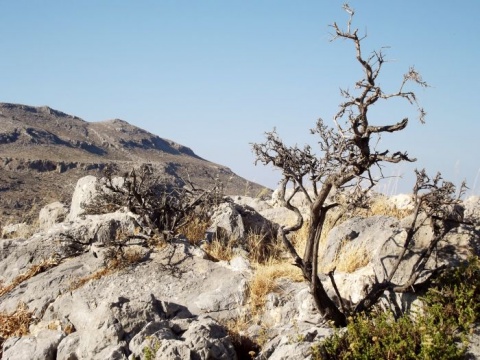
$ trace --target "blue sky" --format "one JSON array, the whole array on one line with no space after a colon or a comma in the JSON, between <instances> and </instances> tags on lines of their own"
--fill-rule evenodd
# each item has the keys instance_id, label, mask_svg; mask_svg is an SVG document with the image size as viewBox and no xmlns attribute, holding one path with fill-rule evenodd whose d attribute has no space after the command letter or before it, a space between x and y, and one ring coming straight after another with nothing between
<instances>
[{"instance_id":1,"label":"blue sky","mask_svg":"<svg viewBox=\"0 0 480 360\"><path fill-rule=\"evenodd\" d=\"M90 121L120 118L158 135L190 147L203 158L229 167L243 177L274 188L281 174L263 166L255 167L250 143L262 141L264 132L275 128L289 144L316 143L308 131L320 116L329 124L340 102L339 87L351 88L361 75L351 44L344 41L330 42L331 22L345 24L347 17L337 0L203 1L49 0L0 0L0 101L40 106L46 105ZM428 114L426 125L420 125L413 110L405 103L394 102L389 106L379 106L372 114L371 122L382 124L393 123L408 115L410 122L404 133L386 136L382 140L383 147L393 150L405 150L418 159L414 165L407 164L385 169L386 175L402 175L403 179L386 181L384 187L387 192L408 192L413 183L412 169L426 167L431 174L441 170L445 178L457 183L466 178L472 193L480 194L480 115L476 108L480 103L480 29L477 18L480 11L480 0L451 1L415 0L394 1L350 1L357 14L352 24L368 34L363 44L365 53L389 45L381 84L394 92L404 72L413 64L432 87L415 91Z\"/></svg>"}]
</instances>

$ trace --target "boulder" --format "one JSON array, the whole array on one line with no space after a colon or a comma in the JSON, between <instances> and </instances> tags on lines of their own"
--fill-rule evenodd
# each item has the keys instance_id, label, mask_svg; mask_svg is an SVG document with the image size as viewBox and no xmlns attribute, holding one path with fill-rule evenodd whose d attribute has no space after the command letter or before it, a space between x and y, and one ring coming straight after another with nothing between
<instances>
[{"instance_id":1,"label":"boulder","mask_svg":"<svg viewBox=\"0 0 480 360\"><path fill-rule=\"evenodd\" d=\"M478 225L480 222L480 196L470 196L464 201L465 213L465 220L471 222L472 222Z\"/></svg>"},{"instance_id":2,"label":"boulder","mask_svg":"<svg viewBox=\"0 0 480 360\"><path fill-rule=\"evenodd\" d=\"M367 218L356 217L347 220L330 231L320 251L319 266L324 274L336 268L334 277L342 297L350 304L355 304L362 299L374 281L383 282L392 270L397 258L401 254L407 235L407 229L410 225L412 220L412 214L401 220L385 216L375 216ZM443 240L438 244L428 262L425 269L418 278L418 282L428 276L430 270L443 264L454 265L463 260L467 259L474 250L472 242L471 228L461 226L451 230ZM422 251L431 241L433 233L428 221L424 217L420 216L417 221L415 234L403 261L392 279L392 283L403 284L408 280ZM403 296L401 301L404 307L409 307L414 299ZM329 291L330 296L337 297L331 287Z\"/></svg>"},{"instance_id":3,"label":"boulder","mask_svg":"<svg viewBox=\"0 0 480 360\"><path fill-rule=\"evenodd\" d=\"M413 210L415 206L412 196L413 195L405 194L397 194L399 195L395 195L388 198L388 202L395 207L400 210Z\"/></svg>"},{"instance_id":4,"label":"boulder","mask_svg":"<svg viewBox=\"0 0 480 360\"><path fill-rule=\"evenodd\" d=\"M145 357L148 353L151 358L166 360L201 359L226 359L224 360L236 359L236 353L225 329L220 326L212 318L205 316L198 316L180 322L175 319L168 321L150 322L139 332L133 337L129 344L130 350L135 357Z\"/></svg>"},{"instance_id":5,"label":"boulder","mask_svg":"<svg viewBox=\"0 0 480 360\"><path fill-rule=\"evenodd\" d=\"M68 216L68 220L73 221L81 215L85 213L85 207L89 204L93 203L95 198L98 194L97 186L98 178L92 175L87 176L83 177L78 180L73 194L70 209Z\"/></svg>"},{"instance_id":6,"label":"boulder","mask_svg":"<svg viewBox=\"0 0 480 360\"><path fill-rule=\"evenodd\" d=\"M25 336L20 338L14 337L7 339L3 346L3 360L23 360L27 359L32 360L57 360L57 348L62 339L66 336L62 331L44 330L33 336Z\"/></svg>"},{"instance_id":7,"label":"boulder","mask_svg":"<svg viewBox=\"0 0 480 360\"><path fill-rule=\"evenodd\" d=\"M231 198L234 203L243 207L248 208L252 208L263 217L269 221L280 226L292 225L296 223L296 214L292 211L282 206L275 205L271 200L267 201L261 199L244 196L232 196ZM306 218L308 218L308 207L302 207L301 209Z\"/></svg>"},{"instance_id":8,"label":"boulder","mask_svg":"<svg viewBox=\"0 0 480 360\"><path fill-rule=\"evenodd\" d=\"M215 210L210 220L212 224L207 230L207 240L211 241L215 239L229 240L241 242L246 238L246 230L241 215L234 204L227 202L219 205Z\"/></svg>"},{"instance_id":9,"label":"boulder","mask_svg":"<svg viewBox=\"0 0 480 360\"><path fill-rule=\"evenodd\" d=\"M63 222L66 218L69 211L68 207L60 202L55 202L50 204L49 204L44 207L40 210L39 217L39 230L45 231L55 224Z\"/></svg>"},{"instance_id":10,"label":"boulder","mask_svg":"<svg viewBox=\"0 0 480 360\"><path fill-rule=\"evenodd\" d=\"M248 235L253 234L269 240L276 238L277 225L266 219L252 208L245 205L241 205L231 202L227 202L219 205L215 210L211 218L211 225L207 230L207 240L211 241L215 239L219 239L223 241L232 241L243 246Z\"/></svg>"}]
</instances>

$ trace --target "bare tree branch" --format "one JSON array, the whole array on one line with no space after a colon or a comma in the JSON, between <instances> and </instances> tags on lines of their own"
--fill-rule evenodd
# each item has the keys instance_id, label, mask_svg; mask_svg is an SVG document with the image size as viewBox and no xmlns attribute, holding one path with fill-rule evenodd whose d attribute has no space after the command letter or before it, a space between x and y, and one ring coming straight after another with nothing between
<instances>
[{"instance_id":1,"label":"bare tree branch","mask_svg":"<svg viewBox=\"0 0 480 360\"><path fill-rule=\"evenodd\" d=\"M336 22L331 25L333 30L332 41L340 39L346 40L352 44L355 50L355 58L362 71L362 77L354 83L354 90L340 89L340 94L344 99L333 119L334 127L327 126L321 118L317 122L315 128L311 129L311 134L317 136L318 154L308 144L302 148L295 146L287 146L280 138L275 129L267 133L265 142L253 145L256 161L265 164L270 164L282 171L284 177L279 188L284 206L295 212L298 221L292 226L283 228L281 232L283 242L294 259L296 266L300 267L306 280L310 282L311 290L315 303L321 314L338 325L346 324L345 309L341 310L327 295L317 274L318 270L319 243L328 212L336 206L350 207L357 206L364 203L370 189L384 177L381 168L381 164L416 161L403 151L378 150L380 136L384 133L395 133L404 130L408 124L408 117L388 125L372 124L369 110L381 100L403 99L415 107L419 114L420 121L424 123L425 111L419 106L415 93L407 87L411 84L425 87L429 86L412 66L401 80L397 92L385 92L377 82L387 61L383 48L365 57L362 47L362 42L366 36L360 36L357 29L352 27L355 12L347 3L343 7L349 17L344 30ZM418 198L417 214L431 208L427 216L442 216L442 211L438 205L446 203L449 185L439 186L437 181L432 184L420 175L417 192L431 191ZM391 283L392 278L406 255L406 250L398 256L394 269L384 283L374 285L368 295L357 307L357 311L363 311L370 308L386 289L397 288L402 285L413 286L418 278L417 273L421 273L431 253L427 248L422 259L412 273L411 281L401 285ZM303 193L310 206L307 243L302 259L286 235L297 230L306 222L299 210L291 204L292 197L298 193ZM412 229L407 236L405 249L409 248L414 234ZM380 169L380 175L375 177L371 170L374 165ZM342 205L333 200L334 194L344 199ZM293 190L293 194L287 196L285 190L289 184ZM308 191L306 184L311 184L312 192ZM439 232L439 238L443 236L444 232Z\"/></svg>"}]
</instances>

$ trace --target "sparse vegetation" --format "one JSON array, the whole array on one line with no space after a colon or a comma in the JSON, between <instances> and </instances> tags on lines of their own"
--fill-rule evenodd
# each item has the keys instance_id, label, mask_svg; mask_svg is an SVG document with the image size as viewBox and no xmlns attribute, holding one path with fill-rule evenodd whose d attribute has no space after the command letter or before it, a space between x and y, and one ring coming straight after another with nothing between
<instances>
[{"instance_id":1,"label":"sparse vegetation","mask_svg":"<svg viewBox=\"0 0 480 360\"><path fill-rule=\"evenodd\" d=\"M390 312L377 311L368 316L364 314L350 318L346 330L338 331L335 335L321 343L313 345L312 352L316 360L341 359L449 359L465 359L466 353L465 343L474 326L478 326L480 319L480 262L478 257L473 257L470 261L455 269L451 269L436 280L434 285L423 298L424 307L413 316L409 314L405 314L396 319Z\"/></svg>"},{"instance_id":2,"label":"sparse vegetation","mask_svg":"<svg viewBox=\"0 0 480 360\"><path fill-rule=\"evenodd\" d=\"M144 357L144 360L154 360L159 349L161 345L161 342L156 338L149 337L148 339L151 345L150 346L146 346L144 347L142 352Z\"/></svg>"},{"instance_id":3,"label":"sparse vegetation","mask_svg":"<svg viewBox=\"0 0 480 360\"><path fill-rule=\"evenodd\" d=\"M13 336L18 336L18 337L26 335L29 333L29 326L33 323L34 319L33 313L28 308L24 303L19 303L16 309L13 313L0 312L0 359L2 356L3 344L5 340Z\"/></svg>"},{"instance_id":4,"label":"sparse vegetation","mask_svg":"<svg viewBox=\"0 0 480 360\"><path fill-rule=\"evenodd\" d=\"M99 279L103 277L111 274L115 272L123 269L131 265L139 263L143 257L141 253L135 250L127 249L126 251L110 248L108 250L105 258L107 263L106 266L91 274L81 278L75 279L71 282L69 289L71 291L79 288L83 286L90 281Z\"/></svg>"},{"instance_id":5,"label":"sparse vegetation","mask_svg":"<svg viewBox=\"0 0 480 360\"><path fill-rule=\"evenodd\" d=\"M262 324L254 337L246 336L247 330L253 325L259 325L269 294L281 291L279 279L308 282L316 307L329 325L337 326L337 332L332 337L311 346L313 359L465 359L467 337L480 323L480 258L474 257L457 268L440 267L427 269L427 263L444 237L464 220L456 207L465 188L463 184L457 192L453 184L444 181L439 174L431 179L424 171L416 171L417 178L412 195L412 208L402 209L389 205L383 197L372 195L371 190L384 176L375 177L373 169L385 163L413 161L406 152L381 150L371 144L384 133L394 133L405 129L409 120L404 119L394 124L373 126L367 115L369 109L379 101L398 98L415 106L423 123L425 112L418 105L415 93L406 89L408 84L427 85L413 67L406 73L397 91L387 94L377 83L385 58L381 50L366 58L361 50L363 38L351 26L354 12L348 5L343 5L349 16L346 31L333 23L334 39L343 39L353 43L363 76L355 85L356 94L342 89L343 102L334 118L334 128L329 127L320 119L311 133L320 136L320 155L314 154L310 145L303 148L286 146L275 131L266 133L266 143L253 145L257 160L281 169L284 176L280 190L280 202L297 215L296 222L278 230L282 242L275 241L276 228L267 236L259 231L250 231L241 241L217 238L207 244L204 240L213 207L224 201L222 186L215 181L210 190L199 189L191 182L178 178L173 183L157 176L151 166L145 165L134 169L120 178L114 178L112 169L107 168L98 189L103 193L87 210L92 214L112 212L124 207L136 215L139 224L131 233L123 229L113 234L102 251L105 260L104 267L71 282L69 290L73 291L88 283L139 263L145 258L145 252L172 245L169 249L188 248L188 244L173 241L175 237L186 237L192 245L201 246L212 260L229 261L240 252L247 257L253 270L248 285L248 300L237 318L224 323L241 359L254 358L269 339L267 324ZM351 273L368 264L372 259L366 247L343 246L352 239L339 239L337 258L330 264L319 263L320 254L332 229L352 216L368 216L385 215L403 219L407 216L411 217L401 230L405 235L397 253L388 256L391 263L381 280L363 287L364 297L357 303L344 306L333 276L334 270ZM3 342L9 337L26 335L35 317L22 302L13 313L0 313L0 359ZM382 310L377 302L387 293L405 292L413 290L422 295L422 306L411 313L400 314ZM0 297L7 294L32 277L59 264L59 259L51 258L34 265L6 285L0 282ZM183 258L170 268L184 266L178 273L170 272L179 282L193 275L193 261L202 261L203 280L215 264L192 258L197 253L185 251L179 255L173 251L170 260L174 255ZM153 310L158 313L151 318L172 319L182 312L188 313L184 305L157 298L149 293ZM142 350L143 359L155 359L162 343L153 335ZM397 284L393 279L405 260L413 257L416 261L406 279ZM427 224L432 235L422 248L412 250L418 230ZM302 194L310 207L308 219L291 203L295 194ZM288 337L291 343L304 342L308 338L301 333L296 319L289 319L294 329ZM319 276L328 273L337 297L328 294ZM71 323L59 328L60 320L52 320L47 327L62 330L68 334L76 329ZM140 239L141 245L150 249L135 250L128 240ZM142 324L128 324L132 336L146 322L142 318ZM81 245L87 248L95 241L90 238ZM177 335L186 333L179 322ZM285 257L286 252L293 258L294 266ZM286 188L293 184L293 193L287 194ZM192 287L185 285L183 291L190 291ZM262 197L267 193L262 190L257 196ZM307 190L307 184L314 186L312 191ZM245 193L252 191L247 183ZM242 274L237 278L243 284ZM220 281L230 281L219 276Z\"/></svg>"},{"instance_id":6,"label":"sparse vegetation","mask_svg":"<svg viewBox=\"0 0 480 360\"><path fill-rule=\"evenodd\" d=\"M125 207L134 214L139 215L139 223L158 237L168 241L189 223L195 221L200 224L207 221L208 208L223 201L222 185L214 182L212 188L208 190L198 189L192 182L179 179L179 183L175 184L156 174L152 166L144 164L137 169L134 169L122 177L115 178L112 170L108 168L104 171L105 176L99 184L98 190L101 194L94 203L89 206L88 213L100 213Z\"/></svg>"},{"instance_id":7,"label":"sparse vegetation","mask_svg":"<svg viewBox=\"0 0 480 360\"><path fill-rule=\"evenodd\" d=\"M26 272L18 276L14 279L8 285L4 285L4 284L0 282L0 297L12 290L20 284L38 274L48 270L49 269L58 265L59 261L53 257L48 259L44 260L37 264L30 266Z\"/></svg>"},{"instance_id":8,"label":"sparse vegetation","mask_svg":"<svg viewBox=\"0 0 480 360\"><path fill-rule=\"evenodd\" d=\"M290 266L286 263L272 260L270 263L256 265L253 276L249 284L249 299L252 315L257 314L263 310L267 295L278 290L276 280L283 278L288 278L294 281L302 281L303 279L300 269Z\"/></svg>"}]
</instances>

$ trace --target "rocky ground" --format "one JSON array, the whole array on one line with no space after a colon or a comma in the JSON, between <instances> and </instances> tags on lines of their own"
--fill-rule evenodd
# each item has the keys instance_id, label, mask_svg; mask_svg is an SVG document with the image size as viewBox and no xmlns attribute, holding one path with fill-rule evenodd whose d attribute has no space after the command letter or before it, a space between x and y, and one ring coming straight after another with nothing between
<instances>
[{"instance_id":1,"label":"rocky ground","mask_svg":"<svg viewBox=\"0 0 480 360\"><path fill-rule=\"evenodd\" d=\"M249 359L307 359L311 357L312 344L332 334L333 330L322 319L315 308L306 284L288 276L276 280L272 291L267 293L260 310L251 307L252 280L258 270L241 247L226 261L215 261L206 249L204 239L187 239L180 236L167 244L157 243L140 230L138 218L124 209L110 214L87 215L84 210L95 196L96 177L85 177L78 182L69 207L57 202L49 205L42 210L32 236L22 237L22 226L5 226L0 244L0 314L23 313L29 320L28 330L0 340L3 345L3 359ZM371 217L355 217L345 221L331 232L322 249L322 263L336 265L335 279L343 300L356 303L376 276L380 278L389 264L385 257L399 250L405 221L383 215ZM275 198L265 201L249 197L237 196L215 210L208 233L222 229L240 245L244 244L250 232L275 234L277 226L293 221L293 213L275 204ZM452 264L479 250L478 226L460 226L438 247L435 260ZM480 198L471 198L464 202L466 218L478 224L480 217ZM396 298L399 308L406 309L414 303L416 297L411 294ZM341 252L344 258L353 253L343 272L338 259ZM426 228L415 237L418 247L429 232ZM478 349L472 339L471 351L479 357ZM334 291L326 280L327 291L334 297ZM294 268L285 258L282 267ZM408 200L402 206L409 208ZM405 273L396 274L400 279ZM297 205L303 206L300 198Z\"/></svg>"}]
</instances>

